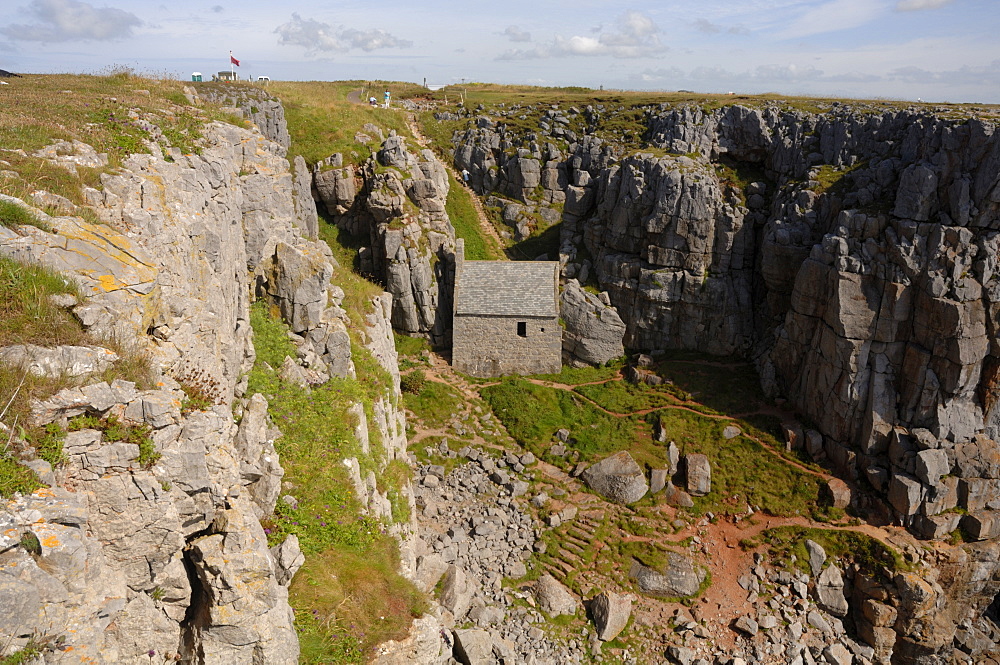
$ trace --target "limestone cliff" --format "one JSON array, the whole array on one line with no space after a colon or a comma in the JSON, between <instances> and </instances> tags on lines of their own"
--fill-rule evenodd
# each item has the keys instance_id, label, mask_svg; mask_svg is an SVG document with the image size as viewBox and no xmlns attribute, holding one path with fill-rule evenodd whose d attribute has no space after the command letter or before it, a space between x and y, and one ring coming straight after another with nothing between
<instances>
[{"instance_id":1,"label":"limestone cliff","mask_svg":"<svg viewBox=\"0 0 1000 665\"><path fill-rule=\"evenodd\" d=\"M638 131L649 147L645 152L568 130L573 121L587 128L595 111L546 111L535 133L517 133L487 118L456 137L455 166L469 169L478 191L543 203L563 196L561 258L570 277L584 270L610 298L627 327L625 346L637 350L690 349L719 355L740 354L755 359L767 394L784 399L814 426L810 451L844 477L872 491L858 493L856 507L870 520L900 523L923 538L941 538L961 527L968 538L985 541L1000 536L998 443L996 269L1000 223L1000 137L991 121L880 105L853 107L836 104L819 114L777 107L647 108ZM933 632L897 624L907 643L900 662L934 662L948 652L957 625L972 625L1000 591L995 540L975 551L982 566L974 581L958 575L928 593L927 617L945 607Z\"/></svg>"},{"instance_id":2,"label":"limestone cliff","mask_svg":"<svg viewBox=\"0 0 1000 665\"><path fill-rule=\"evenodd\" d=\"M298 644L287 588L302 559L294 536L270 551L261 520L275 510L284 473L273 443L282 434L269 419L267 397L246 394L247 375L255 356L248 312L252 298L262 299L289 324L298 352L281 370L308 385L355 373L341 290L330 282L335 261L305 224L313 199L295 196L309 181L294 186L284 148L255 130L215 122L204 128L200 155L172 149L128 157L118 172L102 175L102 190L87 190L87 200L105 224L91 224L78 217L52 217L8 196L50 227L52 232L29 226L0 229L0 254L53 267L81 285L82 301L66 303L91 334L149 354L159 377L156 389L142 391L129 381L85 382L33 406L35 424L65 424L76 415L93 418L65 435L64 462L53 471L44 461L31 463L50 487L0 503L0 637L6 651L30 643L45 645L40 662L140 663L158 659L200 663L296 663ZM378 362L394 377L389 391L374 404L372 422L358 403L356 435L366 453L375 445L386 447L375 455L385 464L404 455L406 443L389 315L390 297L377 300L360 335ZM86 376L107 366L87 363L115 355L104 350L63 351L25 350L4 358L60 375L71 358ZM380 480L356 474L355 485L366 509L376 517L391 517L391 505ZM137 443L110 436L97 423L116 422L149 438ZM188 405L190 393L208 398L201 409ZM403 540L413 531L405 524L392 527ZM37 541L37 553L25 548Z\"/></svg>"},{"instance_id":3,"label":"limestone cliff","mask_svg":"<svg viewBox=\"0 0 1000 665\"><path fill-rule=\"evenodd\" d=\"M449 187L448 176L444 166L430 150L421 150L418 155L408 151L404 138L393 133L383 139L380 128L370 125L364 129L371 134L357 137L358 141L371 142L378 136L379 149L363 164L343 166L341 156L337 155L318 166L314 176L317 195L336 224L364 244L361 254L361 271L383 284L392 297L392 324L397 331L427 338L436 345L450 344L455 234L445 208Z\"/></svg>"}]
</instances>

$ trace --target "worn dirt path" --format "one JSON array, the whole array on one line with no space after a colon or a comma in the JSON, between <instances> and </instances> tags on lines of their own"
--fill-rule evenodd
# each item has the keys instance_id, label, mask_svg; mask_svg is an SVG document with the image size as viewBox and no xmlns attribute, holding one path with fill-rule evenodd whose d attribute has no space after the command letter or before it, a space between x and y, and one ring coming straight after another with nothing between
<instances>
[{"instance_id":1,"label":"worn dirt path","mask_svg":"<svg viewBox=\"0 0 1000 665\"><path fill-rule=\"evenodd\" d=\"M914 545L914 539L902 529L864 524L852 526L816 522L805 516L776 517L758 513L753 515L721 516L715 520L699 519L674 534L670 528L657 528L654 535L639 537L614 527L613 540L652 540L675 547L688 538L697 537L700 543L696 561L707 568L713 582L703 594L686 608L679 604L643 597L634 607L637 625L668 626L678 610L690 613L709 630L717 647L724 650L734 645L737 638L731 627L737 617L756 614L760 606L754 603L750 593L739 585L739 580L754 567L754 552L766 553L769 546L762 544L746 550L739 543L754 540L770 529L791 526L863 533L897 550ZM552 501L553 510L572 505L579 509L581 515L593 511L608 516L611 524L623 516L632 515L631 509L606 503L584 489L580 481L558 468L540 461L537 466L538 480L566 490L566 496ZM447 359L431 352L429 367L423 368L428 378L451 386L462 395L471 414L471 405L480 402L480 390L497 382L472 383L453 372ZM609 577L588 567L585 578L590 588L616 587L615 577L626 574L623 568ZM415 422L416 431L410 440L415 445L433 435L455 439L455 433L447 428L423 429ZM646 518L667 526L677 519L679 510L663 503L656 508L656 514ZM762 441L750 436L783 462L825 480L833 477L790 460ZM473 439L463 438L462 442L497 449L501 447L474 434ZM687 410L702 416L737 422L728 416L704 414L680 405L662 407ZM550 381L532 380L536 384L571 391L573 386ZM612 416L625 417L633 414L618 414L601 409ZM584 385L606 383L599 381ZM518 447L511 442L511 450Z\"/></svg>"},{"instance_id":2,"label":"worn dirt path","mask_svg":"<svg viewBox=\"0 0 1000 665\"><path fill-rule=\"evenodd\" d=\"M459 185L466 188L473 205L476 211L480 227L492 240L503 256L506 261L506 256L502 250L504 244L486 213L479 196L467 185L461 175L449 160L440 160ZM424 148L429 148L429 140L421 133L415 114L409 113L406 120L407 125L419 145Z\"/></svg>"}]
</instances>

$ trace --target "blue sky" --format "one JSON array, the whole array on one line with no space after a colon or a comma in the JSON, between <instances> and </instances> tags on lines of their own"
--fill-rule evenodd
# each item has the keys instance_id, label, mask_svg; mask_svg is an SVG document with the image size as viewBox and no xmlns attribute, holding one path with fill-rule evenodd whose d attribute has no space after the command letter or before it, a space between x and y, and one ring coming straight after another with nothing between
<instances>
[{"instance_id":1,"label":"blue sky","mask_svg":"<svg viewBox=\"0 0 1000 665\"><path fill-rule=\"evenodd\" d=\"M228 50L241 60L240 74L299 80L388 79L440 84L475 81L657 90L689 89L701 92L758 92L1000 104L1000 0L667 0L630 2L593 0L509 0L494 3L382 0L329 2L196 0L4 0L0 9L0 68L31 73L79 72L94 73L122 64L144 72L188 77L193 70L208 73L228 68Z\"/></svg>"}]
</instances>

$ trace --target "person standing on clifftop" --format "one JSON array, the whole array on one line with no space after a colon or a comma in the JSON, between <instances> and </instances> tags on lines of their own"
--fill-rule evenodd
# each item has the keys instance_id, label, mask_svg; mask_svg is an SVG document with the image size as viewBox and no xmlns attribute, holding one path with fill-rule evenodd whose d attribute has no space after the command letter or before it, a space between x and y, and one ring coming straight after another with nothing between
<instances>
[{"instance_id":1,"label":"person standing on clifftop","mask_svg":"<svg viewBox=\"0 0 1000 665\"><path fill-rule=\"evenodd\" d=\"M391 94L389 90L386 90L384 94L384 108L389 108L390 106L390 98Z\"/></svg>"}]
</instances>

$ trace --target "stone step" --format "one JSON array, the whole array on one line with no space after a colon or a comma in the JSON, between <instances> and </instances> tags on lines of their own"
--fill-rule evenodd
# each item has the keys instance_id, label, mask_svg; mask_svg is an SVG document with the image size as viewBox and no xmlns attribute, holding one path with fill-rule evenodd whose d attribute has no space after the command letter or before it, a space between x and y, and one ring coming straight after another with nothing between
<instances>
[{"instance_id":1,"label":"stone step","mask_svg":"<svg viewBox=\"0 0 1000 665\"><path fill-rule=\"evenodd\" d=\"M587 532L571 526L564 533L565 538L571 538L584 543L590 542L594 536L594 532Z\"/></svg>"},{"instance_id":2,"label":"stone step","mask_svg":"<svg viewBox=\"0 0 1000 665\"><path fill-rule=\"evenodd\" d=\"M582 559L580 555L571 551L563 549L560 549L556 558L573 566L576 566L580 564Z\"/></svg>"},{"instance_id":3,"label":"stone step","mask_svg":"<svg viewBox=\"0 0 1000 665\"><path fill-rule=\"evenodd\" d=\"M553 566L563 571L563 576L570 574L576 570L577 566L572 563L562 559L563 558L557 558L552 560Z\"/></svg>"},{"instance_id":4,"label":"stone step","mask_svg":"<svg viewBox=\"0 0 1000 665\"><path fill-rule=\"evenodd\" d=\"M562 549L570 551L574 553L581 557L586 550L586 547L578 543L567 540L562 543Z\"/></svg>"},{"instance_id":5,"label":"stone step","mask_svg":"<svg viewBox=\"0 0 1000 665\"><path fill-rule=\"evenodd\" d=\"M548 563L543 563L542 567L544 570L558 581L562 582L565 580L566 574L564 571L557 567Z\"/></svg>"},{"instance_id":6,"label":"stone step","mask_svg":"<svg viewBox=\"0 0 1000 665\"><path fill-rule=\"evenodd\" d=\"M584 550L589 548L591 546L592 540L587 540L583 539L567 534L566 534L563 540L564 543L573 545L576 547Z\"/></svg>"}]
</instances>

